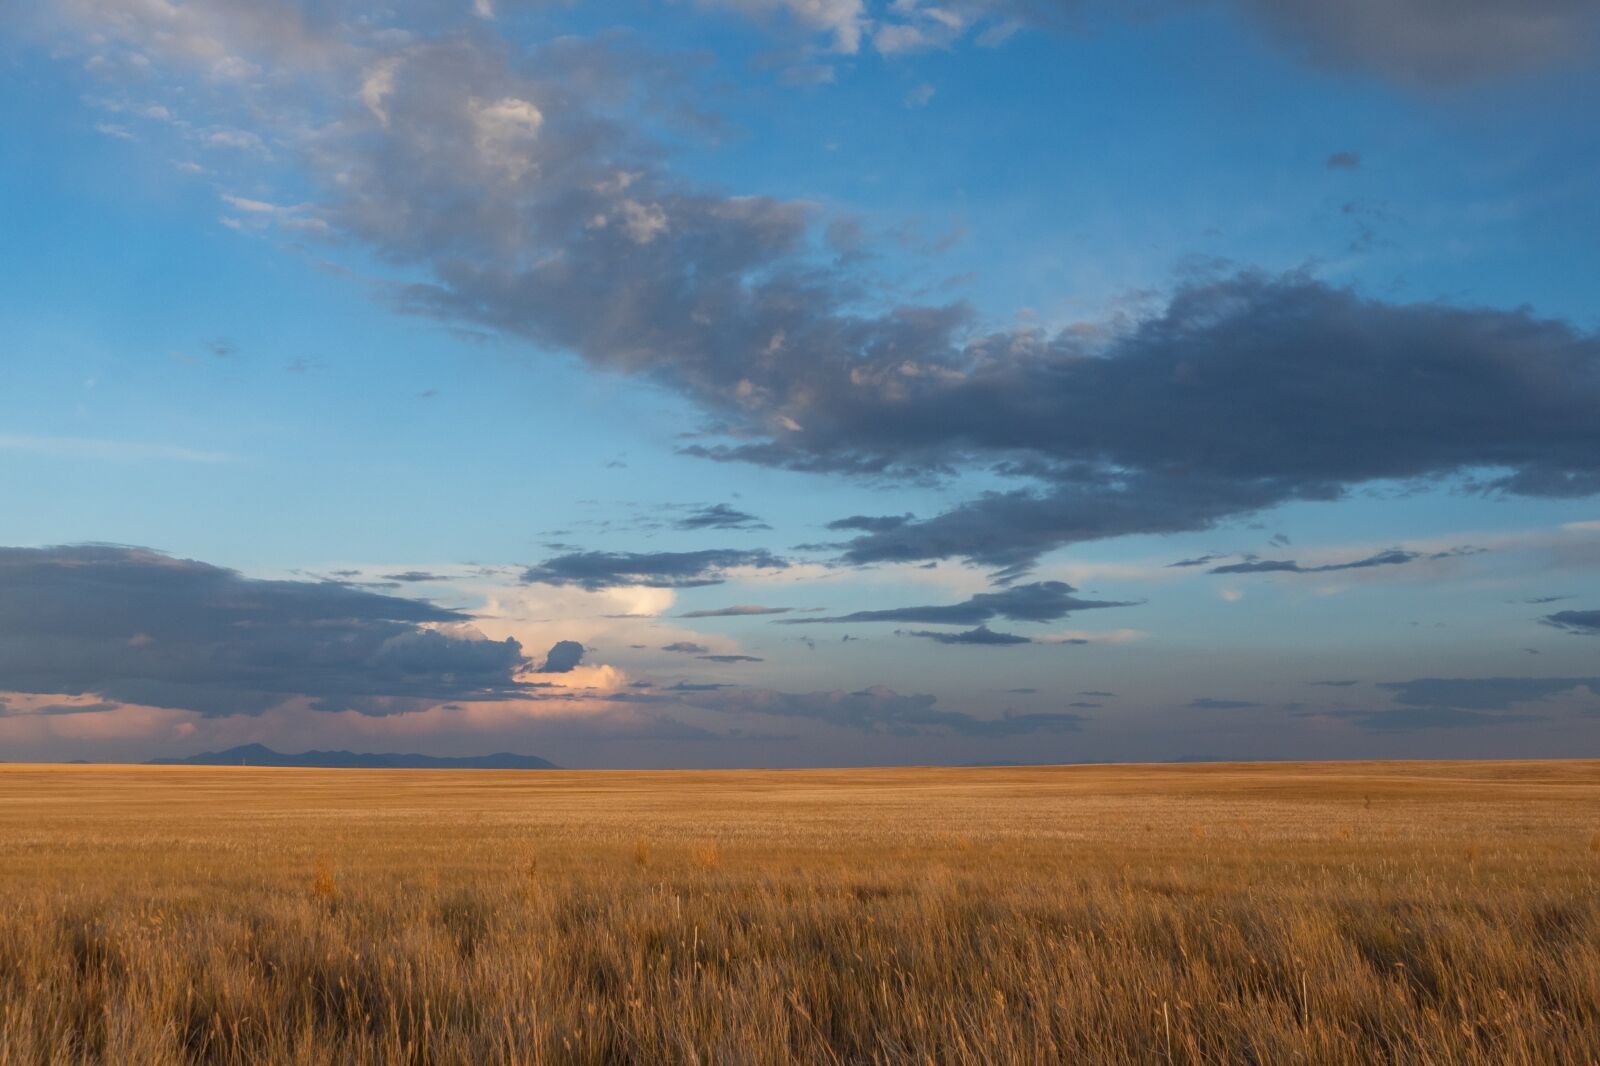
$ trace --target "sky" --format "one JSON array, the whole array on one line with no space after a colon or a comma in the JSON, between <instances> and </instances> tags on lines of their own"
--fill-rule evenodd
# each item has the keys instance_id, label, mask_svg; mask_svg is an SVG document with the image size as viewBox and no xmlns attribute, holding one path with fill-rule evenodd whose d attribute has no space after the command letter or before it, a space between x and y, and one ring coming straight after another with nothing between
<instances>
[{"instance_id":1,"label":"sky","mask_svg":"<svg viewBox=\"0 0 1600 1066\"><path fill-rule=\"evenodd\" d=\"M573 767L772 766L1257 759L1600 755L1600 130L1583 101L1600 99L1600 11L1588 0L1154 0L1134 5L1085 0L392 0L57 0L0 12L0 759L138 760L234 747L533 754Z\"/></svg>"}]
</instances>

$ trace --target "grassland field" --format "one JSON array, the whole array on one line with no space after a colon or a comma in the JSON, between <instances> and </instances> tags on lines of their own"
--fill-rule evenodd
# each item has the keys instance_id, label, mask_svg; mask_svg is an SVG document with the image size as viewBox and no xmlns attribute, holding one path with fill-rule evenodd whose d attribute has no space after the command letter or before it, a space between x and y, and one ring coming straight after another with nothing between
<instances>
[{"instance_id":1,"label":"grassland field","mask_svg":"<svg viewBox=\"0 0 1600 1066\"><path fill-rule=\"evenodd\" d=\"M906 1063L1600 1063L1600 760L734 772L472 772L0 765L0 1064Z\"/></svg>"}]
</instances>

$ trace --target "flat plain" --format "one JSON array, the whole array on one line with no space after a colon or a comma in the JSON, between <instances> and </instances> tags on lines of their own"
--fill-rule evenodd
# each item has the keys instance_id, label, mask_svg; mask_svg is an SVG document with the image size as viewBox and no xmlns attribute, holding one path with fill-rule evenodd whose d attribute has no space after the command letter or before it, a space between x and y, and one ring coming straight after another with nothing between
<instances>
[{"instance_id":1,"label":"flat plain","mask_svg":"<svg viewBox=\"0 0 1600 1066\"><path fill-rule=\"evenodd\" d=\"M190 767L0 766L0 1064L167 1063L1531 1063L1600 1061L1600 760L795 771L639 772L348 771Z\"/></svg>"}]
</instances>

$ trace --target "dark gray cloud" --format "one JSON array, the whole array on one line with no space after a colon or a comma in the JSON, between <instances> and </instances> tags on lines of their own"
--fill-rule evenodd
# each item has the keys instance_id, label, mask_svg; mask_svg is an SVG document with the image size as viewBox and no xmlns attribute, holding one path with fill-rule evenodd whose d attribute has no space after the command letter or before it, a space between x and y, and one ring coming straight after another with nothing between
<instances>
[{"instance_id":1,"label":"dark gray cloud","mask_svg":"<svg viewBox=\"0 0 1600 1066\"><path fill-rule=\"evenodd\" d=\"M1390 691L1396 703L1415 707L1440 706L1476 710L1504 710L1519 704L1542 701L1583 687L1600 696L1600 677L1482 677L1478 678L1428 678L1380 683L1378 687Z\"/></svg>"},{"instance_id":2,"label":"dark gray cloud","mask_svg":"<svg viewBox=\"0 0 1600 1066\"><path fill-rule=\"evenodd\" d=\"M1328 69L1375 75L1400 84L1422 87L1450 86L1566 64L1593 52L1600 27L1600 14L1589 0L1347 0L1333 5L1316 0L1234 0L1241 11L1258 21L1271 37L1311 63Z\"/></svg>"},{"instance_id":3,"label":"dark gray cloud","mask_svg":"<svg viewBox=\"0 0 1600 1066\"><path fill-rule=\"evenodd\" d=\"M727 607L712 609L705 609L687 612L677 616L685 619L757 616L789 613L795 609L788 607L774 607L755 605L735 605Z\"/></svg>"},{"instance_id":4,"label":"dark gray cloud","mask_svg":"<svg viewBox=\"0 0 1600 1066\"><path fill-rule=\"evenodd\" d=\"M121 704L101 701L81 704L50 704L35 706L26 713L30 716L45 716L99 713L114 710ZM8 705L4 700L0 700L0 716L5 716L8 712Z\"/></svg>"},{"instance_id":5,"label":"dark gray cloud","mask_svg":"<svg viewBox=\"0 0 1600 1066\"><path fill-rule=\"evenodd\" d=\"M978 625L995 618L1029 622L1055 621L1074 611L1100 608L1130 606L1128 602L1077 599L1074 586L1058 581L1045 581L1009 587L995 592L979 593L960 603L860 611L841 616L780 620L778 624L831 624L861 622L905 622L954 625Z\"/></svg>"},{"instance_id":6,"label":"dark gray cloud","mask_svg":"<svg viewBox=\"0 0 1600 1066\"><path fill-rule=\"evenodd\" d=\"M569 640L562 640L553 645L547 655L544 663L538 672L545 673L566 673L572 671L581 663L586 651L580 642Z\"/></svg>"},{"instance_id":7,"label":"dark gray cloud","mask_svg":"<svg viewBox=\"0 0 1600 1066\"><path fill-rule=\"evenodd\" d=\"M1001 737L1046 732L1074 732L1080 727L1082 716L1066 713L1007 713L998 718L981 718L961 712L939 709L934 695L903 695L882 685L856 691L824 691L794 694L755 688L726 688L688 702L712 710L809 719L864 732L908 736L942 732L974 737Z\"/></svg>"},{"instance_id":8,"label":"dark gray cloud","mask_svg":"<svg viewBox=\"0 0 1600 1066\"><path fill-rule=\"evenodd\" d=\"M258 713L293 696L309 697L318 708L382 712L387 699L437 700L502 698L526 691L513 678L527 663L516 640L472 639L443 628L471 621L467 615L419 601L375 593L332 582L257 580L226 569L141 548L91 545L36 549L0 548L0 689L33 693L96 694L107 700L165 706L211 714Z\"/></svg>"},{"instance_id":9,"label":"dark gray cloud","mask_svg":"<svg viewBox=\"0 0 1600 1066\"><path fill-rule=\"evenodd\" d=\"M522 576L522 582L556 585L576 585L592 591L618 586L695 587L717 584L725 580L725 570L736 567L785 568L788 562L764 550L708 549L698 551L649 553L580 551L554 557L526 570Z\"/></svg>"},{"instance_id":10,"label":"dark gray cloud","mask_svg":"<svg viewBox=\"0 0 1600 1066\"><path fill-rule=\"evenodd\" d=\"M409 570L401 572L379 575L386 581L404 583L421 583L448 580L445 576L417 570Z\"/></svg>"},{"instance_id":11,"label":"dark gray cloud","mask_svg":"<svg viewBox=\"0 0 1600 1066\"><path fill-rule=\"evenodd\" d=\"M1187 706L1194 709L1215 710L1230 710L1262 707L1261 703L1233 699L1197 698L1190 701Z\"/></svg>"},{"instance_id":12,"label":"dark gray cloud","mask_svg":"<svg viewBox=\"0 0 1600 1066\"><path fill-rule=\"evenodd\" d=\"M1566 610L1544 616L1542 620L1545 624L1574 633L1590 635L1600 635L1600 610Z\"/></svg>"},{"instance_id":13,"label":"dark gray cloud","mask_svg":"<svg viewBox=\"0 0 1600 1066\"><path fill-rule=\"evenodd\" d=\"M1377 683L1376 687L1389 693L1393 706L1373 709L1314 709L1295 712L1296 717L1313 717L1346 720L1369 732L1390 732L1441 729L1477 728L1542 720L1546 715L1511 709L1525 705L1543 703L1570 693L1600 694L1600 677L1497 677L1467 678L1422 678L1403 681ZM1343 687L1357 682L1311 682Z\"/></svg>"},{"instance_id":14,"label":"dark gray cloud","mask_svg":"<svg viewBox=\"0 0 1600 1066\"><path fill-rule=\"evenodd\" d=\"M1182 559L1169 564L1167 568L1188 568L1202 566L1210 563L1225 556L1217 554L1205 554L1200 556Z\"/></svg>"},{"instance_id":15,"label":"dark gray cloud","mask_svg":"<svg viewBox=\"0 0 1600 1066\"><path fill-rule=\"evenodd\" d=\"M1220 6L1209 0L1156 0L1136 6L1137 17L1165 14L1185 15L1202 6L1230 9L1257 29L1271 43L1304 63L1336 73L1375 77L1407 88L1434 90L1561 67L1592 55L1600 38L1600 14L1589 0L1344 0L1335 4L1316 0L1229 0ZM959 6L968 19L985 18L989 26L1000 26L1005 19L1023 19L1039 26L1073 28L1126 16L1128 9L1095 0L971 0Z\"/></svg>"},{"instance_id":16,"label":"dark gray cloud","mask_svg":"<svg viewBox=\"0 0 1600 1066\"><path fill-rule=\"evenodd\" d=\"M838 531L858 531L870 533L883 533L892 531L901 527L913 520L914 516L908 513L903 515L891 516L877 516L855 515L829 522L826 528Z\"/></svg>"},{"instance_id":17,"label":"dark gray cloud","mask_svg":"<svg viewBox=\"0 0 1600 1066\"><path fill-rule=\"evenodd\" d=\"M1100 690L1083 690L1077 693L1078 695L1099 698L1116 698L1116 693L1110 691Z\"/></svg>"},{"instance_id":18,"label":"dark gray cloud","mask_svg":"<svg viewBox=\"0 0 1600 1066\"><path fill-rule=\"evenodd\" d=\"M1331 170L1351 170L1358 169L1361 164L1361 157L1359 153L1352 151L1340 151L1329 154L1325 162L1325 168Z\"/></svg>"},{"instance_id":19,"label":"dark gray cloud","mask_svg":"<svg viewBox=\"0 0 1600 1066\"><path fill-rule=\"evenodd\" d=\"M1335 687L1340 688L1353 686L1362 683L1358 680L1352 680L1340 679L1338 680L1319 680L1307 682L1310 685L1322 687Z\"/></svg>"},{"instance_id":20,"label":"dark gray cloud","mask_svg":"<svg viewBox=\"0 0 1600 1066\"><path fill-rule=\"evenodd\" d=\"M860 563L960 556L998 566L1025 565L1042 552L1069 543L1125 534L1195 530L1292 500L1334 500L1365 481L1478 475L1480 489L1509 494L1580 497L1600 489L1600 421L1589 416L1600 401L1600 338L1529 314L1427 304L1397 305L1367 299L1308 278L1243 275L1189 286L1175 294L1165 311L1092 351L1076 335L1007 335L969 344L958 375L921 375L878 404L864 391L842 398L827 418L812 410L794 416L809 428L782 438L787 449L822 454L845 452L858 467L874 456L950 458L963 452L1019 456L1006 470L1033 478L1036 487L990 492L939 515L856 537L844 548L845 559ZM749 454L735 446L724 457L782 462L783 454Z\"/></svg>"},{"instance_id":21,"label":"dark gray cloud","mask_svg":"<svg viewBox=\"0 0 1600 1066\"><path fill-rule=\"evenodd\" d=\"M703 660L726 664L741 663L757 663L765 661L760 657L743 654L703 654L696 656Z\"/></svg>"},{"instance_id":22,"label":"dark gray cloud","mask_svg":"<svg viewBox=\"0 0 1600 1066\"><path fill-rule=\"evenodd\" d=\"M675 653L696 654L703 654L710 651L708 646L689 641L678 641L662 646L661 650Z\"/></svg>"},{"instance_id":23,"label":"dark gray cloud","mask_svg":"<svg viewBox=\"0 0 1600 1066\"><path fill-rule=\"evenodd\" d=\"M734 508L726 504L698 508L685 517L674 523L676 528L684 530L724 529L767 529L772 528L754 515Z\"/></svg>"},{"instance_id":24,"label":"dark gray cloud","mask_svg":"<svg viewBox=\"0 0 1600 1066\"><path fill-rule=\"evenodd\" d=\"M982 624L973 629L964 631L896 630L896 634L930 639L942 644L957 645L1006 646L1033 643L1030 638L1016 634L993 631Z\"/></svg>"},{"instance_id":25,"label":"dark gray cloud","mask_svg":"<svg viewBox=\"0 0 1600 1066\"><path fill-rule=\"evenodd\" d=\"M1207 573L1218 574L1239 574L1280 572L1302 574L1321 573L1374 568L1383 566L1404 565L1420 560L1437 560L1479 553L1480 549L1462 547L1431 553L1392 549L1349 562L1311 566L1304 566L1294 560L1265 560L1249 559L1245 561L1211 568Z\"/></svg>"}]
</instances>

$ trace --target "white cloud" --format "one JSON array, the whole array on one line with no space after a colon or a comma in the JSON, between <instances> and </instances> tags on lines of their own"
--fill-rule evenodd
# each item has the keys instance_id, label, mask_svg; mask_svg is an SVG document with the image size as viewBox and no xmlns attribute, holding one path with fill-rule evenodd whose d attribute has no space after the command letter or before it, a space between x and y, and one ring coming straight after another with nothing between
<instances>
[{"instance_id":1,"label":"white cloud","mask_svg":"<svg viewBox=\"0 0 1600 1066\"><path fill-rule=\"evenodd\" d=\"M1145 631L1131 628L1121 628L1112 630L1100 631L1071 629L1054 632L1034 638L1036 643L1045 644L1053 644L1087 642L1093 644L1123 644L1141 640L1148 635Z\"/></svg>"},{"instance_id":2,"label":"white cloud","mask_svg":"<svg viewBox=\"0 0 1600 1066\"><path fill-rule=\"evenodd\" d=\"M387 126L389 121L384 102L394 88L396 71L400 62L399 57L388 57L368 68L363 79L359 94L361 101L383 126Z\"/></svg>"},{"instance_id":3,"label":"white cloud","mask_svg":"<svg viewBox=\"0 0 1600 1066\"><path fill-rule=\"evenodd\" d=\"M623 201L620 206L623 216L623 225L630 238L640 244L649 244L668 229L668 220L664 210L657 204L643 204L631 199Z\"/></svg>"},{"instance_id":4,"label":"white cloud","mask_svg":"<svg viewBox=\"0 0 1600 1066\"><path fill-rule=\"evenodd\" d=\"M228 204L238 210L250 213L270 214L279 210L278 206L267 202L245 198L230 194L222 194L221 199Z\"/></svg>"},{"instance_id":5,"label":"white cloud","mask_svg":"<svg viewBox=\"0 0 1600 1066\"><path fill-rule=\"evenodd\" d=\"M832 35L834 51L852 55L858 51L868 19L864 0L701 0L702 5L729 8L751 15L786 14L800 24Z\"/></svg>"},{"instance_id":6,"label":"white cloud","mask_svg":"<svg viewBox=\"0 0 1600 1066\"><path fill-rule=\"evenodd\" d=\"M214 147L261 153L266 151L266 144L259 135L251 131L224 128L212 130L206 133L204 138L207 143Z\"/></svg>"},{"instance_id":7,"label":"white cloud","mask_svg":"<svg viewBox=\"0 0 1600 1066\"><path fill-rule=\"evenodd\" d=\"M525 176L535 165L530 153L534 141L544 121L543 113L532 102L514 97L507 97L492 101L485 101L474 98L467 101L475 133L475 144L480 157L486 166L501 173L513 183Z\"/></svg>"},{"instance_id":8,"label":"white cloud","mask_svg":"<svg viewBox=\"0 0 1600 1066\"><path fill-rule=\"evenodd\" d=\"M899 23L881 26L873 35L873 43L877 50L886 55L894 55L923 50L933 47L935 42L922 28L911 24Z\"/></svg>"}]
</instances>

